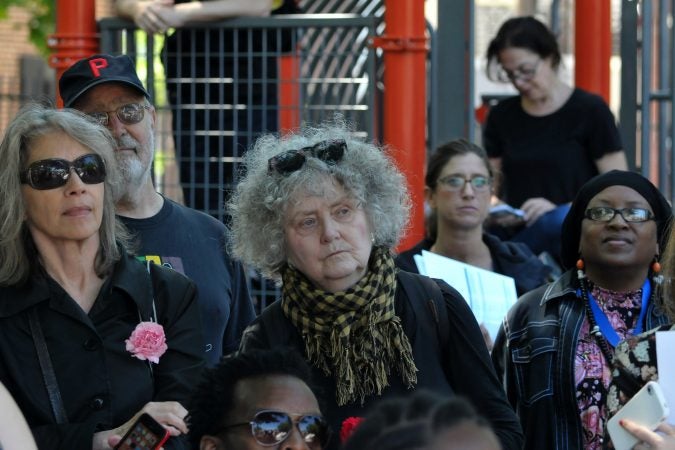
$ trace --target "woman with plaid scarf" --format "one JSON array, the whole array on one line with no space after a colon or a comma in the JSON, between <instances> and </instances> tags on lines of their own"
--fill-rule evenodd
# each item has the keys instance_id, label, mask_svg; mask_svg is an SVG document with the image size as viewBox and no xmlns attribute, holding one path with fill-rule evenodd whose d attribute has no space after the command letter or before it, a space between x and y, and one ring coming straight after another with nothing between
<instances>
[{"instance_id":1,"label":"woman with plaid scarf","mask_svg":"<svg viewBox=\"0 0 675 450\"><path fill-rule=\"evenodd\" d=\"M335 431L347 417L362 416L375 401L423 388L442 394L464 394L491 423L504 449L520 449L523 435L495 374L479 328L467 304L457 292L445 283L396 269L392 252L407 222L410 205L404 177L382 149L354 137L344 125L339 123L280 137L270 135L261 137L245 157L246 171L229 206L232 219L232 254L261 272L282 282L282 298L268 307L243 335L241 350L287 346L299 348L311 364L325 415ZM328 448L338 447L335 438Z\"/></svg>"}]
</instances>

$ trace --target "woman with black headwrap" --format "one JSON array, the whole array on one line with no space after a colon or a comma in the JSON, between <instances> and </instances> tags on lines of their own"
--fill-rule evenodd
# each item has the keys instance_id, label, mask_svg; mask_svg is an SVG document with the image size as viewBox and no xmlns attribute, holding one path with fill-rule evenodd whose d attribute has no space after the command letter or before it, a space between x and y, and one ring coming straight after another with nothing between
<instances>
[{"instance_id":1,"label":"woman with black headwrap","mask_svg":"<svg viewBox=\"0 0 675 450\"><path fill-rule=\"evenodd\" d=\"M671 206L649 180L633 172L612 171L592 178L579 191L563 224L562 235L562 262L569 270L554 282L525 294L510 311L497 338L492 356L499 375L503 377L509 399L519 415L526 436L525 449L600 449L603 444L604 423L607 415L605 406L614 346L622 339L663 324L668 320L661 307L659 257L662 253L663 238L672 218Z\"/></svg>"}]
</instances>

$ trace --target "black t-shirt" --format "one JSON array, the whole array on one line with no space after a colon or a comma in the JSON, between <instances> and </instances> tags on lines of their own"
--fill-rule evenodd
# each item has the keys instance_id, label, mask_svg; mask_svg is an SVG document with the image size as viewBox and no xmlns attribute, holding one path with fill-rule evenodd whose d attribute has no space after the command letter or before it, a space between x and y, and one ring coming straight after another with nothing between
<instances>
[{"instance_id":1,"label":"black t-shirt","mask_svg":"<svg viewBox=\"0 0 675 450\"><path fill-rule=\"evenodd\" d=\"M503 100L490 111L484 133L484 145L489 157L502 159L502 184L501 199L518 208L528 198L543 197L556 204L571 202L582 185L598 173L595 161L608 154L622 149L621 139L612 114L602 98L576 88L565 104L557 111L549 115L539 117L530 115L522 109L520 96Z\"/></svg>"}]
</instances>

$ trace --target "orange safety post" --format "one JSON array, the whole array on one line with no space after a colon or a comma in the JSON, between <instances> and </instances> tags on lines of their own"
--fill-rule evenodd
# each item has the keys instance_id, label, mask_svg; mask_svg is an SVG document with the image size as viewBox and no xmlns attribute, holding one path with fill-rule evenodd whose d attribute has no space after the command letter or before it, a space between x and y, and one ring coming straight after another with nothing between
<instances>
[{"instance_id":1,"label":"orange safety post","mask_svg":"<svg viewBox=\"0 0 675 450\"><path fill-rule=\"evenodd\" d=\"M576 0L575 23L575 86L602 96L608 104L610 99L610 68L611 46L610 11L610 0Z\"/></svg>"},{"instance_id":2,"label":"orange safety post","mask_svg":"<svg viewBox=\"0 0 675 450\"><path fill-rule=\"evenodd\" d=\"M99 47L95 13L95 0L56 0L56 29L54 34L49 37L48 44L53 53L49 59L50 66L56 70L57 90L57 103L61 108L62 104L58 89L58 81L65 70L78 60L90 56L98 51Z\"/></svg>"},{"instance_id":3,"label":"orange safety post","mask_svg":"<svg viewBox=\"0 0 675 450\"><path fill-rule=\"evenodd\" d=\"M399 245L399 250L405 250L415 245L424 235L424 170L426 158L426 60L428 48L425 32L424 0L385 0L385 35L372 39L372 45L381 48L384 53L384 77L383 122L384 142L391 148L392 156L406 177L411 196L412 210L410 227Z\"/></svg>"},{"instance_id":4,"label":"orange safety post","mask_svg":"<svg viewBox=\"0 0 675 450\"><path fill-rule=\"evenodd\" d=\"M279 108L278 116L279 124L279 131L283 134L287 133L296 129L300 126L300 87L299 83L300 65L300 57L295 52L287 55L283 55L278 58L279 70L278 102Z\"/></svg>"}]
</instances>

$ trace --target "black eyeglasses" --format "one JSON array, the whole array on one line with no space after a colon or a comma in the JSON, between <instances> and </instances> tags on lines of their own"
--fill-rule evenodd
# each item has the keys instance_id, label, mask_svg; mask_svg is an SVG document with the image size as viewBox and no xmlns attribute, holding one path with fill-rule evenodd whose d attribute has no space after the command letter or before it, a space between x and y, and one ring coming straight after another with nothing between
<instances>
[{"instance_id":1,"label":"black eyeglasses","mask_svg":"<svg viewBox=\"0 0 675 450\"><path fill-rule=\"evenodd\" d=\"M476 192L480 192L487 191L491 184L491 180L489 177L481 176L477 176L470 178L466 178L459 176L447 176L438 179L437 183L441 184L451 191L458 191L464 188L464 187L468 182Z\"/></svg>"},{"instance_id":2,"label":"black eyeglasses","mask_svg":"<svg viewBox=\"0 0 675 450\"><path fill-rule=\"evenodd\" d=\"M66 184L71 174L71 169L75 171L82 181L87 184L98 184L104 182L106 175L106 169L104 160L98 154L88 154L80 157L71 162L63 159L45 159L34 162L19 174L21 183L28 184L33 188L39 190L45 190L57 188Z\"/></svg>"},{"instance_id":3,"label":"black eyeglasses","mask_svg":"<svg viewBox=\"0 0 675 450\"><path fill-rule=\"evenodd\" d=\"M110 118L109 114L115 113L117 117L122 123L130 125L138 123L144 119L144 110L150 110L151 106L135 103L130 103L121 106L113 111L92 112L87 114L102 126L109 126Z\"/></svg>"},{"instance_id":4,"label":"black eyeglasses","mask_svg":"<svg viewBox=\"0 0 675 450\"><path fill-rule=\"evenodd\" d=\"M629 208L617 209L609 207L595 207L589 208L585 211L585 218L595 221L602 222L608 222L612 220L618 212L625 221L635 223L644 222L655 219L653 213L647 209L643 208Z\"/></svg>"},{"instance_id":5,"label":"black eyeglasses","mask_svg":"<svg viewBox=\"0 0 675 450\"><path fill-rule=\"evenodd\" d=\"M541 59L538 59L536 63L535 63L530 66L521 66L511 72L503 68L499 71L498 76L498 80L502 82L514 82L518 80L525 82L531 81L535 76L541 62Z\"/></svg>"},{"instance_id":6,"label":"black eyeglasses","mask_svg":"<svg viewBox=\"0 0 675 450\"><path fill-rule=\"evenodd\" d=\"M239 423L228 425L220 429L217 434L229 428L241 426L250 426L251 432L253 437L257 443L263 446L269 446L278 445L289 437L295 423L303 439L311 449L317 449L321 448L327 444L330 434L329 427L324 418L318 415L305 415L299 416L295 422L290 414L279 411L265 410L256 413L253 419L249 422Z\"/></svg>"},{"instance_id":7,"label":"black eyeglasses","mask_svg":"<svg viewBox=\"0 0 675 450\"><path fill-rule=\"evenodd\" d=\"M296 150L290 150L277 155L268 160L268 174L275 172L283 175L287 175L301 169L305 163L308 155L319 159L330 165L334 165L342 159L347 146L345 140L329 140L319 142L315 145L306 147Z\"/></svg>"}]
</instances>

